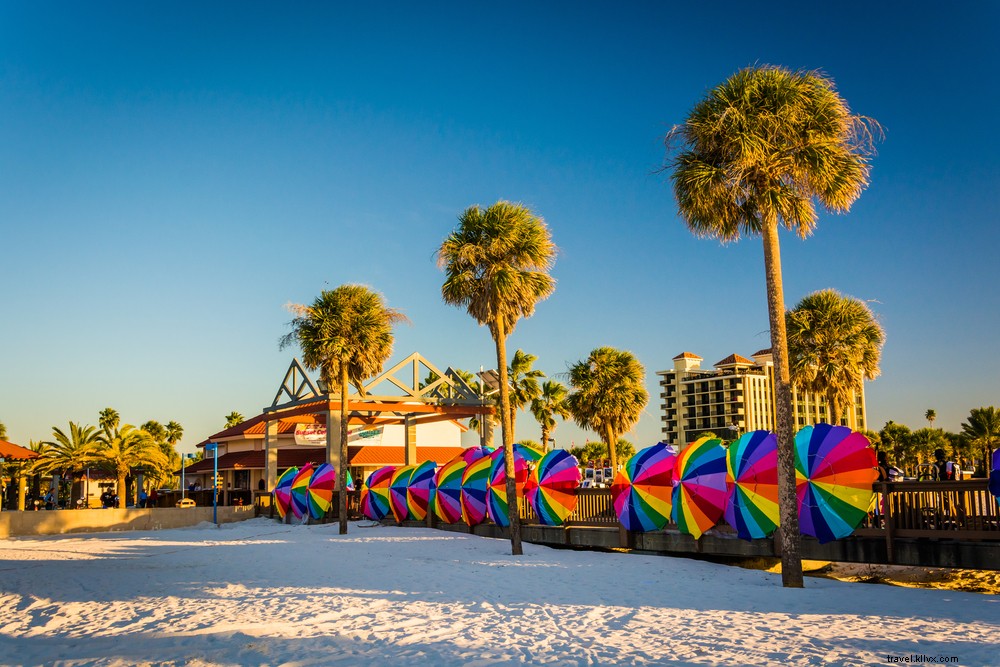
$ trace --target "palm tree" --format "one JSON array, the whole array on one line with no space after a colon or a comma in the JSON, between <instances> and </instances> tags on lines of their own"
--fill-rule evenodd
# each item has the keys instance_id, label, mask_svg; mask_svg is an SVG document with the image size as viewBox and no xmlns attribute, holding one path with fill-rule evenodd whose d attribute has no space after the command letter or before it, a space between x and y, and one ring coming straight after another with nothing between
<instances>
[{"instance_id":1,"label":"palm tree","mask_svg":"<svg viewBox=\"0 0 1000 667\"><path fill-rule=\"evenodd\" d=\"M36 467L38 471L50 474L54 473L65 474L83 470L95 460L95 450L98 443L98 433L96 427L69 422L68 432L63 431L57 427L53 427L52 431L54 440L41 443L45 446L42 457Z\"/></svg>"},{"instance_id":2,"label":"palm tree","mask_svg":"<svg viewBox=\"0 0 1000 667\"><path fill-rule=\"evenodd\" d=\"M533 363L537 360L536 356L524 352L519 348L514 354L508 371L511 388L510 399L510 426L512 433L516 433L516 418L517 412L529 404L539 396L541 391L538 380L546 375L541 371L532 369Z\"/></svg>"},{"instance_id":3,"label":"palm tree","mask_svg":"<svg viewBox=\"0 0 1000 667\"><path fill-rule=\"evenodd\" d=\"M618 469L617 444L621 435L631 429L640 417L648 401L649 395L644 386L645 378L644 368L631 352L618 350L610 347L601 347L593 350L587 359L573 364L568 371L569 381L572 391L567 400L567 404L575 422L581 427L595 431L607 448L613 475Z\"/></svg>"},{"instance_id":4,"label":"palm tree","mask_svg":"<svg viewBox=\"0 0 1000 667\"><path fill-rule=\"evenodd\" d=\"M230 428L239 424L243 422L244 418L242 414L233 410L232 412L225 417L226 421L225 428Z\"/></svg>"},{"instance_id":5,"label":"palm tree","mask_svg":"<svg viewBox=\"0 0 1000 667\"><path fill-rule=\"evenodd\" d=\"M98 460L111 472L117 476L117 492L123 507L127 505L126 479L133 468L140 467L160 468L167 465L164 455L154 439L145 429L138 429L131 425L125 424L119 429L102 431L98 438L100 445L96 453Z\"/></svg>"},{"instance_id":6,"label":"palm tree","mask_svg":"<svg viewBox=\"0 0 1000 667\"><path fill-rule=\"evenodd\" d=\"M775 368L776 417L779 448L779 503L781 510L782 581L785 587L802 587L793 449L793 421L778 233L779 224L806 238L816 226L815 200L832 212L846 212L867 185L874 137L881 130L876 121L852 114L845 101L836 93L833 81L818 72L792 71L772 66L755 66L739 71L712 91L694 107L684 123L667 134L667 145L676 148L671 177L681 216L696 235L734 241L743 235L762 236L772 350Z\"/></svg>"},{"instance_id":7,"label":"palm tree","mask_svg":"<svg viewBox=\"0 0 1000 667\"><path fill-rule=\"evenodd\" d=\"M117 429L120 423L120 418L119 413L114 409L110 407L103 409L99 414L99 426L102 431L113 431Z\"/></svg>"},{"instance_id":8,"label":"palm tree","mask_svg":"<svg viewBox=\"0 0 1000 667\"><path fill-rule=\"evenodd\" d=\"M550 439L557 425L556 417L566 419L571 416L566 401L568 390L562 383L554 380L546 380L542 385L538 396L531 403L531 411L541 428L542 451L548 451Z\"/></svg>"},{"instance_id":9,"label":"palm tree","mask_svg":"<svg viewBox=\"0 0 1000 667\"><path fill-rule=\"evenodd\" d=\"M992 450L1000 445L1000 412L994 406L971 409L967 422L962 423L962 434L967 437L971 446L980 447L983 454L983 472L988 475L991 467L990 457Z\"/></svg>"},{"instance_id":10,"label":"palm tree","mask_svg":"<svg viewBox=\"0 0 1000 667\"><path fill-rule=\"evenodd\" d=\"M438 265L445 270L446 278L442 286L442 300L451 305L464 307L479 324L487 326L495 343L499 378L500 413L508 499L516 498L513 450L514 435L510 422L511 399L506 354L506 340L513 332L519 319L531 317L538 302L548 297L555 289L555 282L548 272L552 267L556 250L545 222L522 205L499 201L485 209L475 206L466 209L459 218L459 225L443 242L438 251ZM512 555L522 555L518 502L508 503Z\"/></svg>"},{"instance_id":11,"label":"palm tree","mask_svg":"<svg viewBox=\"0 0 1000 667\"><path fill-rule=\"evenodd\" d=\"M290 324L293 329L281 339L281 347L297 344L302 349L304 366L312 370L319 369L323 380L328 387L338 387L340 400L340 452L339 489L346 489L348 466L348 384L353 384L363 395L363 381L380 371L392 352L393 338L392 325L407 320L402 313L387 306L382 295L363 285L345 284L331 291L324 290L311 306L293 304L288 307L296 316ZM347 534L347 494L342 492L339 497L340 534Z\"/></svg>"},{"instance_id":12,"label":"palm tree","mask_svg":"<svg viewBox=\"0 0 1000 667\"><path fill-rule=\"evenodd\" d=\"M7 434L7 429L3 422L0 422L0 439L4 440L8 437Z\"/></svg>"},{"instance_id":13,"label":"palm tree","mask_svg":"<svg viewBox=\"0 0 1000 667\"><path fill-rule=\"evenodd\" d=\"M925 413L925 418L928 422L930 428L933 428L933 424L936 419L936 411L933 409L928 409Z\"/></svg>"},{"instance_id":14,"label":"palm tree","mask_svg":"<svg viewBox=\"0 0 1000 667\"><path fill-rule=\"evenodd\" d=\"M885 333L874 315L865 303L853 297L841 295L835 290L820 290L805 297L786 315L790 375L793 384L807 391L825 396L828 408L827 416L830 424L839 425L844 407L849 405L853 393L862 391L863 380L872 380L880 374L879 364Z\"/></svg>"}]
</instances>

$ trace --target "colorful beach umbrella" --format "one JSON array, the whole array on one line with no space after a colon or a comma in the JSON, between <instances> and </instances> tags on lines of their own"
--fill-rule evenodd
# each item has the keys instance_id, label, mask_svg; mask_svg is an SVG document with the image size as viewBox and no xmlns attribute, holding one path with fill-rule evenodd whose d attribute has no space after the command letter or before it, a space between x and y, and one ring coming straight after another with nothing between
<instances>
[{"instance_id":1,"label":"colorful beach umbrella","mask_svg":"<svg viewBox=\"0 0 1000 667\"><path fill-rule=\"evenodd\" d=\"M275 507L278 512L280 518L284 519L289 510L291 502L291 485L298 471L298 467L291 467L284 471L277 481L272 493Z\"/></svg>"},{"instance_id":2,"label":"colorful beach umbrella","mask_svg":"<svg viewBox=\"0 0 1000 667\"><path fill-rule=\"evenodd\" d=\"M433 461L429 460L417 465L411 475L407 489L407 505L409 517L420 522L425 519L431 504L434 490L434 484L437 471L437 464Z\"/></svg>"},{"instance_id":3,"label":"colorful beach umbrella","mask_svg":"<svg viewBox=\"0 0 1000 667\"><path fill-rule=\"evenodd\" d=\"M328 463L322 463L313 470L308 487L308 507L309 515L314 519L318 520L324 517L332 504L332 498L336 480L336 469Z\"/></svg>"},{"instance_id":4,"label":"colorful beach umbrella","mask_svg":"<svg viewBox=\"0 0 1000 667\"><path fill-rule=\"evenodd\" d=\"M347 491L355 491L355 483L350 471L349 469L346 474L347 474ZM339 474L335 478L335 483L334 490L338 487L335 485L339 484Z\"/></svg>"},{"instance_id":5,"label":"colorful beach umbrella","mask_svg":"<svg viewBox=\"0 0 1000 667\"><path fill-rule=\"evenodd\" d=\"M387 466L378 469L370 474L362 486L360 504L362 514L367 518L373 521L380 521L391 512L390 489L391 480L396 469L395 466Z\"/></svg>"},{"instance_id":6,"label":"colorful beach umbrella","mask_svg":"<svg viewBox=\"0 0 1000 667\"><path fill-rule=\"evenodd\" d=\"M486 502L487 488L492 461L491 457L483 457L468 465L463 475L462 481L461 496L462 519L467 525L474 526L483 522L487 514L487 506Z\"/></svg>"},{"instance_id":7,"label":"colorful beach umbrella","mask_svg":"<svg viewBox=\"0 0 1000 667\"><path fill-rule=\"evenodd\" d=\"M493 452L490 456L492 462L487 487L487 509L489 518L496 524L500 526L509 526L508 503L506 484L506 471L503 448ZM515 493L518 498L523 497L528 476L530 464L539 461L543 456L541 452L532 448L515 443L513 450L515 477Z\"/></svg>"},{"instance_id":8,"label":"colorful beach umbrella","mask_svg":"<svg viewBox=\"0 0 1000 667\"><path fill-rule=\"evenodd\" d=\"M530 472L525 488L525 494L529 504L542 524L554 526L561 525L576 507L578 499L577 491L582 477L577 458L562 449L556 449L545 454Z\"/></svg>"},{"instance_id":9,"label":"colorful beach umbrella","mask_svg":"<svg viewBox=\"0 0 1000 667\"><path fill-rule=\"evenodd\" d=\"M641 450L632 456L614 478L611 488L613 506L620 522L628 531L645 532L662 529L668 521L671 513L671 495L673 486L675 455L670 447L661 442Z\"/></svg>"},{"instance_id":10,"label":"colorful beach umbrella","mask_svg":"<svg viewBox=\"0 0 1000 667\"><path fill-rule=\"evenodd\" d=\"M449 524L456 523L462 519L462 507L461 502L462 480L467 464L463 458L457 457L443 466L438 470L435 480L435 490L433 495L432 504L435 515L442 521Z\"/></svg>"},{"instance_id":11,"label":"colorful beach umbrella","mask_svg":"<svg viewBox=\"0 0 1000 667\"><path fill-rule=\"evenodd\" d=\"M877 478L876 455L865 436L846 427L821 424L802 428L795 436L795 459L799 522L801 533L815 537L822 543L849 536L866 517L871 506L874 494L872 486Z\"/></svg>"},{"instance_id":12,"label":"colorful beach umbrella","mask_svg":"<svg viewBox=\"0 0 1000 667\"><path fill-rule=\"evenodd\" d=\"M494 449L493 447L480 446L473 446L466 449L455 458L461 458L467 465L477 460L493 453Z\"/></svg>"},{"instance_id":13,"label":"colorful beach umbrella","mask_svg":"<svg viewBox=\"0 0 1000 667\"><path fill-rule=\"evenodd\" d=\"M403 466L398 468L393 472L389 490L390 504L393 516L398 523L405 521L409 515L407 500L409 481L416 466Z\"/></svg>"},{"instance_id":14,"label":"colorful beach umbrella","mask_svg":"<svg viewBox=\"0 0 1000 667\"><path fill-rule=\"evenodd\" d=\"M726 481L726 452L720 439L703 437L691 444L678 454L675 464L675 485L672 496L672 516L679 529L697 539L716 524L722 516L726 505L727 488Z\"/></svg>"},{"instance_id":15,"label":"colorful beach umbrella","mask_svg":"<svg viewBox=\"0 0 1000 667\"><path fill-rule=\"evenodd\" d=\"M748 540L770 536L779 524L777 473L777 440L774 434L764 429L746 433L729 445L726 457L727 475L727 497L725 509L725 519L742 539Z\"/></svg>"},{"instance_id":16,"label":"colorful beach umbrella","mask_svg":"<svg viewBox=\"0 0 1000 667\"><path fill-rule=\"evenodd\" d=\"M291 486L291 499L289 508L294 518L301 519L308 516L309 510L309 494L308 489L314 468L313 464L309 463L299 469L293 480Z\"/></svg>"}]
</instances>

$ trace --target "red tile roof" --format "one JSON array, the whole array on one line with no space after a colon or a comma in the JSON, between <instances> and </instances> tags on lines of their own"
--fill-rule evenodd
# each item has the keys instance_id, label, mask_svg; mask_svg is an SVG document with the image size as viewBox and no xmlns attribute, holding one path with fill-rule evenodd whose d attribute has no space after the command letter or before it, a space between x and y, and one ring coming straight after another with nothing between
<instances>
[{"instance_id":1,"label":"red tile roof","mask_svg":"<svg viewBox=\"0 0 1000 667\"><path fill-rule=\"evenodd\" d=\"M352 466L370 466L405 465L405 448L397 446L361 446L359 447L349 447L349 455ZM449 461L465 450L461 447L453 447L417 446L416 451L416 462L420 463L429 460L441 465Z\"/></svg>"},{"instance_id":2,"label":"red tile roof","mask_svg":"<svg viewBox=\"0 0 1000 667\"><path fill-rule=\"evenodd\" d=\"M0 440L0 457L10 460L25 460L39 458L39 455L31 450L4 440Z\"/></svg>"},{"instance_id":3,"label":"red tile roof","mask_svg":"<svg viewBox=\"0 0 1000 667\"><path fill-rule=\"evenodd\" d=\"M756 362L734 353L720 361L715 363L714 366L718 367L720 366L735 365L739 364L752 365Z\"/></svg>"},{"instance_id":4,"label":"red tile roof","mask_svg":"<svg viewBox=\"0 0 1000 667\"><path fill-rule=\"evenodd\" d=\"M695 359L702 360L703 358L699 356L689 352L683 352L671 359L675 361L681 359Z\"/></svg>"},{"instance_id":5,"label":"red tile roof","mask_svg":"<svg viewBox=\"0 0 1000 667\"><path fill-rule=\"evenodd\" d=\"M349 446L349 458L351 466L368 466L403 465L405 461L404 447L382 446ZM326 448L295 447L278 450L278 459L277 468L281 470L291 467L300 467L310 462L319 463L326 461ZM260 450L249 451L228 453L219 457L218 470L265 469L265 452ZM418 446L416 452L418 464L430 459L440 465L449 461L465 450L461 447L450 447ZM187 467L186 474L196 474L210 472L214 469L214 459L210 456Z\"/></svg>"},{"instance_id":6,"label":"red tile roof","mask_svg":"<svg viewBox=\"0 0 1000 667\"><path fill-rule=\"evenodd\" d=\"M753 357L764 355L771 355L772 353L772 348L765 348L767 349L763 349L759 350L751 355Z\"/></svg>"}]
</instances>

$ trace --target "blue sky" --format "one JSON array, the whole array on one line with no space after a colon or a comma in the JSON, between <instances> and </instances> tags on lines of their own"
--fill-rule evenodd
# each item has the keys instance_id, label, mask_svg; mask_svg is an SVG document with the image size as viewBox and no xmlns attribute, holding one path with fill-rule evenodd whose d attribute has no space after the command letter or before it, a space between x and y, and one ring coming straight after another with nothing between
<instances>
[{"instance_id":1,"label":"blue sky","mask_svg":"<svg viewBox=\"0 0 1000 667\"><path fill-rule=\"evenodd\" d=\"M880 378L868 386L869 418L876 429L890 419L919 428L926 408L937 410L939 426L956 431L971 407L1000 404L998 221L997 67L1000 11L995 3L909 3L820 7L715 3L701 9L665 3L355 3L0 3L0 238L3 251L0 417L14 442L43 439L70 420L96 424L98 410L113 405L128 423L177 420L186 428L182 451L219 429L232 409L250 417L270 403L293 353L277 346L290 318L283 304L310 301L323 289L347 282L368 283L413 322L397 329L395 360L417 350L439 366L492 367L493 341L465 312L442 304L434 252L465 207L505 199L523 202L548 221L559 249L556 293L518 328L508 345L537 354L541 370L557 375L601 344L630 349L645 364L652 401L630 438L644 446L660 438L657 376L682 350L698 353L708 366L735 351L746 356L769 345L761 247L755 238L726 246L692 237L678 217L667 179L656 171L664 159L663 136L712 87L740 68L759 62L827 71L855 112L876 118L886 129L869 188L846 216L822 215L816 234L804 241L781 235L787 305L816 289L833 288L869 301L888 332ZM588 434L564 423L554 433L559 445L582 444ZM518 437L538 437L537 427L528 415L519 420Z\"/></svg>"}]
</instances>

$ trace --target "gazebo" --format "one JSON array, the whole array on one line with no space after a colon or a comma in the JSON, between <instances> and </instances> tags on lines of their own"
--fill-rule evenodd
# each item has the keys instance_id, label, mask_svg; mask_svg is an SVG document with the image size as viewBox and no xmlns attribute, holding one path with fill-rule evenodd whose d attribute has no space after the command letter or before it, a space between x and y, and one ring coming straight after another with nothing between
<instances>
[{"instance_id":1,"label":"gazebo","mask_svg":"<svg viewBox=\"0 0 1000 667\"><path fill-rule=\"evenodd\" d=\"M8 461L22 461L31 460L39 458L39 454L29 449L9 442L5 440L0 439L0 487L4 487L5 471L5 463ZM25 488L25 479L23 475L20 478L20 482L18 490L18 510L24 510ZM6 492L0 495L0 506L5 505L6 497L5 499Z\"/></svg>"},{"instance_id":2,"label":"gazebo","mask_svg":"<svg viewBox=\"0 0 1000 667\"><path fill-rule=\"evenodd\" d=\"M347 395L349 438L348 464L358 473L385 464L412 465L429 459L443 463L461 451L460 439L456 434L450 447L434 441L445 427L456 433L467 429L457 421L494 412L491 402L467 383L451 368L441 371L418 353L413 353L381 374L364 382L361 391ZM279 469L302 465L307 461L324 461L340 469L340 421L341 397L310 377L298 359L293 359L273 400L260 414L212 435L196 446L218 443L220 480L214 482L235 491L255 486L253 479L266 491L274 489ZM215 461L206 459L187 467L187 476L212 473ZM418 429L429 442L418 447ZM394 438L382 438L382 432L392 431Z\"/></svg>"}]
</instances>

